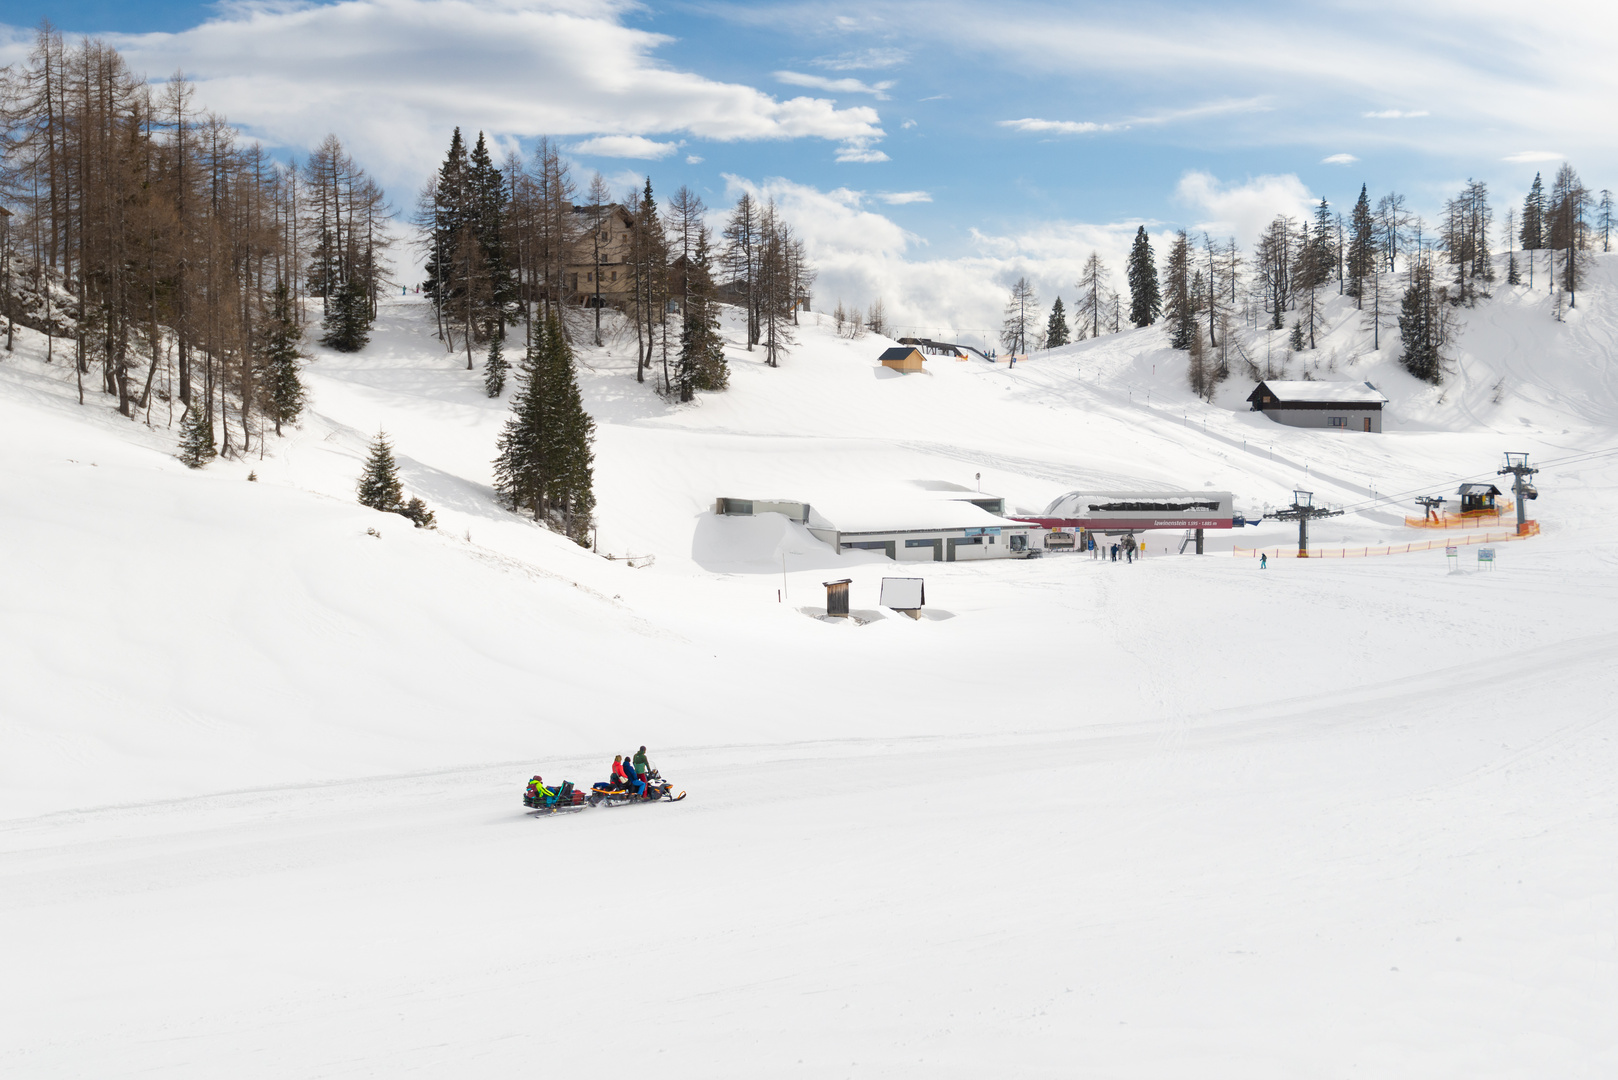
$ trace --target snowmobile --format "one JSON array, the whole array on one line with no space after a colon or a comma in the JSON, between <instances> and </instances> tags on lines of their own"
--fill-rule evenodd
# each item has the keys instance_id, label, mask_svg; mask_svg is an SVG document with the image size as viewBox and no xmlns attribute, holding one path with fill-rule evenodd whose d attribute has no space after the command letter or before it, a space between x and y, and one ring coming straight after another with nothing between
<instances>
[{"instance_id":1,"label":"snowmobile","mask_svg":"<svg viewBox=\"0 0 1618 1080\"><path fill-rule=\"evenodd\" d=\"M540 779L536 776L524 792L524 806L534 810L535 814L558 813L586 809L586 793L576 789L571 781L564 781L554 794L549 796L541 795L535 788L535 782Z\"/></svg>"},{"instance_id":2,"label":"snowmobile","mask_svg":"<svg viewBox=\"0 0 1618 1080\"><path fill-rule=\"evenodd\" d=\"M686 798L686 792L682 790L676 796L672 791L672 785L654 772L645 777L646 789L644 796L637 794L634 789L626 785L612 782L596 782L586 799L588 805L620 806L635 803L668 801L677 802Z\"/></svg>"}]
</instances>

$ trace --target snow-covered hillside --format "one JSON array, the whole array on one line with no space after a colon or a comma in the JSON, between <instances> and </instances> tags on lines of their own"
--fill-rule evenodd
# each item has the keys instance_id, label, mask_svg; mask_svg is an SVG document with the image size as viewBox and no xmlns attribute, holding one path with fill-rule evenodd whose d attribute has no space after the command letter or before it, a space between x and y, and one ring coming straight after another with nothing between
<instances>
[{"instance_id":1,"label":"snow-covered hillside","mask_svg":"<svg viewBox=\"0 0 1618 1080\"><path fill-rule=\"evenodd\" d=\"M491 1075L600 1067L622 1045L665 1076L1175 1075L1605 1076L1618 1065L1603 1017L1618 1007L1614 798L1618 549L1608 527L1618 482L1618 433L1616 264L1599 258L1577 310L1558 323L1544 291L1505 289L1469 312L1445 387L1411 381L1340 301L1319 351L1294 357L1287 375L1371 379L1392 401L1382 436L1287 429L1246 411L1240 376L1204 405L1155 328L1085 342L1009 367L934 358L915 376L877 368L883 339L841 340L815 315L779 370L733 347L731 391L669 406L633 379L632 339L580 351L581 385L598 426L599 548L605 560L494 506L490 464L506 408L431 337L428 308L405 298L386 305L371 347L352 357L316 350L307 420L248 459L184 469L164 414L132 425L95 398L84 408L31 332L0 363L0 945L8 958L0 1068L12 1075ZM1318 546L1407 540L1410 498L1492 475L1507 449L1541 462L1540 537L1501 545L1495 570L1450 572L1442 553L1258 565L1227 552L1295 535L1273 523L1184 557L1161 535L1136 566L1071 557L925 566L930 617L915 622L877 608L882 557L835 553L783 518L715 519L713 498L871 499L908 480L977 485L1029 510L1076 486L1230 490L1250 518L1304 488L1353 512L1315 526ZM640 743L690 797L684 803L537 821L520 814L519 789L532 772L587 783ZM407 488L438 511L435 533L352 502L366 441L380 428L392 436ZM822 581L846 575L861 622L821 621Z\"/></svg>"}]
</instances>

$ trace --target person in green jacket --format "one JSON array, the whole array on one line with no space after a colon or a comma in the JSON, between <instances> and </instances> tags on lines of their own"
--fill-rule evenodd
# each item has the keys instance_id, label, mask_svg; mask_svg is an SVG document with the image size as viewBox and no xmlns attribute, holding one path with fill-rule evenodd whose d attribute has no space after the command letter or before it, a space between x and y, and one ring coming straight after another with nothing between
<instances>
[{"instance_id":1,"label":"person in green jacket","mask_svg":"<svg viewBox=\"0 0 1618 1080\"><path fill-rule=\"evenodd\" d=\"M651 768L647 756L646 748L643 744L634 755L632 760L635 770L642 778L646 778L651 771Z\"/></svg>"}]
</instances>

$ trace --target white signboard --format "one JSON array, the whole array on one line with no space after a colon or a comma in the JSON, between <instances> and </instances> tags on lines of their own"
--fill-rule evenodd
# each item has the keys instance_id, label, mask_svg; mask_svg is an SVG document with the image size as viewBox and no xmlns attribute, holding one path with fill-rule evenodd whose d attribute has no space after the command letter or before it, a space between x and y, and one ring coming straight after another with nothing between
<instances>
[{"instance_id":1,"label":"white signboard","mask_svg":"<svg viewBox=\"0 0 1618 1080\"><path fill-rule=\"evenodd\" d=\"M893 578L882 578L880 598L881 606L895 610L917 610L923 607L925 603L924 578Z\"/></svg>"}]
</instances>

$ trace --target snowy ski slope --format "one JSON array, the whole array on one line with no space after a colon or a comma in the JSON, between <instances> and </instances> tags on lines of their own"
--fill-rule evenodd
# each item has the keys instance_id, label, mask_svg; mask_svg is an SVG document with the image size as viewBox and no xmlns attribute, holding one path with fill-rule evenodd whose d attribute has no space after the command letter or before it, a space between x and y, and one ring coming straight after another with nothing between
<instances>
[{"instance_id":1,"label":"snowy ski slope","mask_svg":"<svg viewBox=\"0 0 1618 1080\"><path fill-rule=\"evenodd\" d=\"M640 569L585 552L492 505L489 460L506 408L431 337L427 309L407 298L388 304L369 350L310 363L311 414L261 457L184 470L157 408L150 427L74 401L70 375L26 332L0 371L0 948L8 959L0 1069L8 1075L483 1076L638 1065L672 1076L1611 1076L1618 1062L1607 1019L1618 1006L1615 738L1618 455L1614 263L1600 258L1578 309L1560 323L1545 292L1505 289L1471 312L1445 387L1415 384L1338 300L1320 350L1293 358L1284 375L1371 379L1393 400L1383 436L1289 430L1246 412L1240 375L1206 406L1184 391L1183 365L1154 328L1076 344L1012 368L940 359L910 377L876 368L883 339L841 340L816 316L779 370L734 347L732 391L671 407L634 382L631 336L579 354L586 402L597 420L601 552L656 557ZM1162 536L1134 567L1059 555L1028 562L924 565L931 616L915 622L876 609L884 558L835 554L783 519L714 519L713 497L873 498L916 478L982 486L1029 510L1076 486L1231 490L1248 517L1287 502L1295 484L1354 511L1316 526L1317 546L1401 540L1411 498L1492 474L1506 449L1552 464L1539 478L1542 537L1501 545L1495 570L1450 572L1441 553L1257 565L1225 554L1166 557ZM644 742L686 802L534 821L518 805L527 775L588 782ZM392 435L408 488L439 512L433 534L352 503L365 443L380 426ZM852 576L858 625L813 619L831 576ZM1243 529L1243 546L1285 543L1286 527Z\"/></svg>"}]
</instances>

